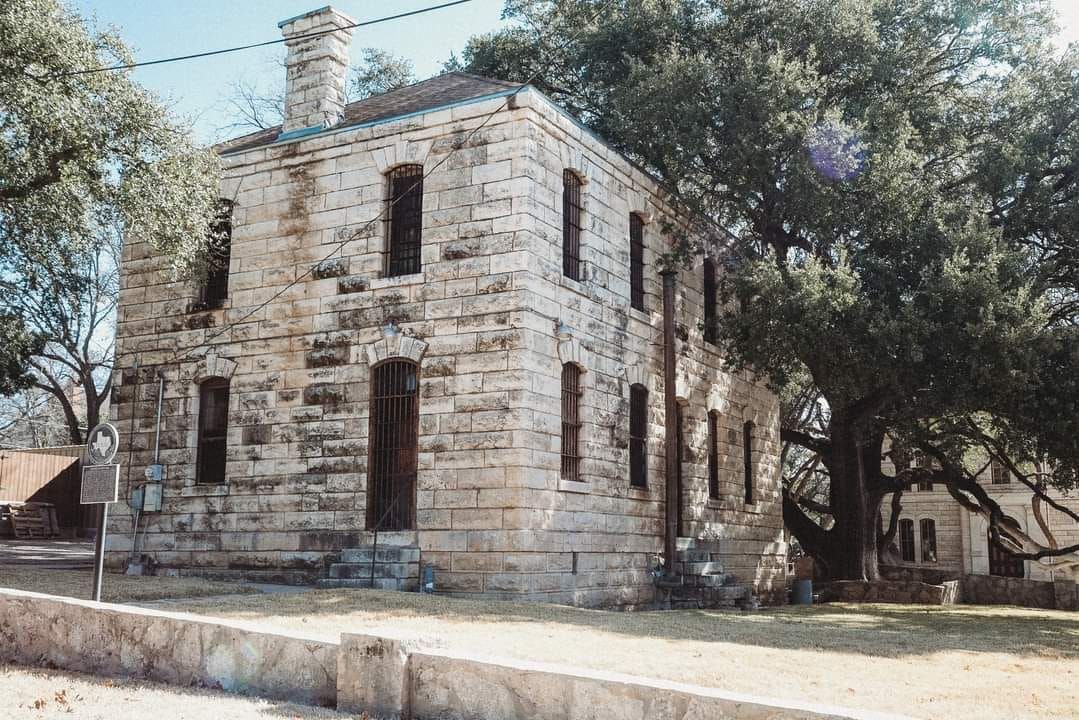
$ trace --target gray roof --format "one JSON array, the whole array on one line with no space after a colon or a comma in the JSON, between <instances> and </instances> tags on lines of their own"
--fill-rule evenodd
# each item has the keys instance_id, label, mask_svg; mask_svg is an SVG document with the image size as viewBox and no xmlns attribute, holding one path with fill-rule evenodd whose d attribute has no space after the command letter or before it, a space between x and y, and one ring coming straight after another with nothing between
<instances>
[{"instance_id":1,"label":"gray roof","mask_svg":"<svg viewBox=\"0 0 1079 720\"><path fill-rule=\"evenodd\" d=\"M335 128L341 128L379 121L424 111L518 88L520 84L459 72L449 72L420 82L345 105L343 118ZM220 153L229 153L256 148L276 141L281 132L281 126L275 126L220 143L214 148Z\"/></svg>"}]
</instances>

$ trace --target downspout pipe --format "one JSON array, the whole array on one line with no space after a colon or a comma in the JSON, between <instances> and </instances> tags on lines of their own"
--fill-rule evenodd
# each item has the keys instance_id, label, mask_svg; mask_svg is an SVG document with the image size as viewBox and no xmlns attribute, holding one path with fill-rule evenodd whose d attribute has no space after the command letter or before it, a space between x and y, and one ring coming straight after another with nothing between
<instances>
[{"instance_id":1,"label":"downspout pipe","mask_svg":"<svg viewBox=\"0 0 1079 720\"><path fill-rule=\"evenodd\" d=\"M665 483L666 491L665 514L664 575L669 578L676 576L674 568L678 527L679 488L676 481L678 468L677 445L677 420L675 332L674 321L675 287L676 270L666 269L660 272L662 283L665 428Z\"/></svg>"}]
</instances>

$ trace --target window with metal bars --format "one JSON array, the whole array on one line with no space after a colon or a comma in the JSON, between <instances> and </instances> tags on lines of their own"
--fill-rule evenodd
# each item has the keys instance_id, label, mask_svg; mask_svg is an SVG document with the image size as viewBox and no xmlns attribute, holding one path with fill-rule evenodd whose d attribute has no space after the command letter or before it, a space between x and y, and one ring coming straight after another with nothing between
<instances>
[{"instance_id":1,"label":"window with metal bars","mask_svg":"<svg viewBox=\"0 0 1079 720\"><path fill-rule=\"evenodd\" d=\"M386 276L391 277L417 273L421 272L421 246L423 190L423 167L419 165L404 165L391 170L388 175L389 191L387 200L388 206L386 214L387 230Z\"/></svg>"},{"instance_id":2,"label":"window with metal bars","mask_svg":"<svg viewBox=\"0 0 1079 720\"><path fill-rule=\"evenodd\" d=\"M753 422L750 421L743 424L743 448L745 504L755 504L755 467L753 461L754 431L755 427Z\"/></svg>"},{"instance_id":3,"label":"window with metal bars","mask_svg":"<svg viewBox=\"0 0 1079 720\"><path fill-rule=\"evenodd\" d=\"M919 521L921 540L921 561L924 563L937 563L937 552L935 528L935 523L934 519L924 518Z\"/></svg>"},{"instance_id":4,"label":"window with metal bars","mask_svg":"<svg viewBox=\"0 0 1079 720\"><path fill-rule=\"evenodd\" d=\"M226 461L229 394L229 381L219 378L205 380L199 387L199 406L197 444L196 482L200 484L220 484L226 481Z\"/></svg>"},{"instance_id":5,"label":"window with metal bars","mask_svg":"<svg viewBox=\"0 0 1079 720\"><path fill-rule=\"evenodd\" d=\"M207 274L199 288L198 300L192 310L200 310L220 308L228 295L229 268L231 255L232 211L232 202L222 199L218 214L208 234Z\"/></svg>"},{"instance_id":6,"label":"window with metal bars","mask_svg":"<svg viewBox=\"0 0 1079 720\"><path fill-rule=\"evenodd\" d=\"M580 244L582 225L582 208L581 195L582 183L579 177L572 170L564 169L563 176L563 275L576 281L580 279L581 251Z\"/></svg>"},{"instance_id":7,"label":"window with metal bars","mask_svg":"<svg viewBox=\"0 0 1079 720\"><path fill-rule=\"evenodd\" d=\"M408 360L391 360L375 366L372 371L369 429L367 529L390 530L413 529L415 524L415 503L418 456L419 415L418 410L418 364Z\"/></svg>"},{"instance_id":8,"label":"window with metal bars","mask_svg":"<svg viewBox=\"0 0 1079 720\"><path fill-rule=\"evenodd\" d=\"M643 221L637 213L630 213L630 274L631 306L635 309L645 311L644 278L644 250Z\"/></svg>"},{"instance_id":9,"label":"window with metal bars","mask_svg":"<svg viewBox=\"0 0 1079 720\"><path fill-rule=\"evenodd\" d=\"M704 341L710 344L715 344L717 340L716 297L716 267L714 261L709 258L705 258L703 268L703 320L704 324L703 335Z\"/></svg>"},{"instance_id":10,"label":"window with metal bars","mask_svg":"<svg viewBox=\"0 0 1079 720\"><path fill-rule=\"evenodd\" d=\"M916 562L915 553L914 526L913 520L909 519L901 519L899 522L899 541L902 562Z\"/></svg>"},{"instance_id":11,"label":"window with metal bars","mask_svg":"<svg viewBox=\"0 0 1079 720\"><path fill-rule=\"evenodd\" d=\"M991 484L1009 484L1011 480L1011 473L1004 464L994 459L991 463Z\"/></svg>"},{"instance_id":12,"label":"window with metal bars","mask_svg":"<svg viewBox=\"0 0 1079 720\"><path fill-rule=\"evenodd\" d=\"M629 441L630 459L630 487L647 488L647 438L648 390L642 384L633 384L630 388L630 437Z\"/></svg>"},{"instance_id":13,"label":"window with metal bars","mask_svg":"<svg viewBox=\"0 0 1079 720\"><path fill-rule=\"evenodd\" d=\"M708 487L710 499L719 499L719 411L713 410L708 412Z\"/></svg>"},{"instance_id":14,"label":"window with metal bars","mask_svg":"<svg viewBox=\"0 0 1079 720\"><path fill-rule=\"evenodd\" d=\"M580 454L579 449L581 424L580 415L580 400L582 393L580 381L581 369L573 363L565 363L562 368L561 385L561 416L562 430L561 475L564 480L580 481Z\"/></svg>"}]
</instances>

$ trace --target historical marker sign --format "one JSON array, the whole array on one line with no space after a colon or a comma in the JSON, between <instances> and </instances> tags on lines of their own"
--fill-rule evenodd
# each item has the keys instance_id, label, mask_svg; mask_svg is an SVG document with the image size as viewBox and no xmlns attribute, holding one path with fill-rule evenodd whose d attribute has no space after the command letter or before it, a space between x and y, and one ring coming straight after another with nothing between
<instances>
[{"instance_id":1,"label":"historical marker sign","mask_svg":"<svg viewBox=\"0 0 1079 720\"><path fill-rule=\"evenodd\" d=\"M119 438L116 428L109 423L101 423L93 428L88 436L87 451L87 457L92 465L107 465L112 461L116 454L118 448Z\"/></svg>"},{"instance_id":2,"label":"historical marker sign","mask_svg":"<svg viewBox=\"0 0 1079 720\"><path fill-rule=\"evenodd\" d=\"M80 504L90 504L113 503L118 501L119 465L112 464L110 465L95 465L87 466L82 469L82 478L80 498Z\"/></svg>"}]
</instances>

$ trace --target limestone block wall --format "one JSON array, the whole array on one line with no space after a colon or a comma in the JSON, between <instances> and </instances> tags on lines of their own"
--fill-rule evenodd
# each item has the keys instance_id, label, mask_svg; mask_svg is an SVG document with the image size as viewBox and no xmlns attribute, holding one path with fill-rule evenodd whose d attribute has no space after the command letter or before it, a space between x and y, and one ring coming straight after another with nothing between
<instances>
[{"instance_id":1,"label":"limestone block wall","mask_svg":"<svg viewBox=\"0 0 1079 720\"><path fill-rule=\"evenodd\" d=\"M963 573L965 544L961 519L962 508L954 501L943 486L935 486L932 491L913 489L904 493L901 501L902 507L900 519L912 519L914 530L915 559L913 563L903 562L897 554L895 559L899 566L941 571L956 577ZM937 560L933 563L922 556L922 519L933 519L935 526ZM881 506L890 514L890 495ZM899 547L898 532L894 544Z\"/></svg>"}]
</instances>

